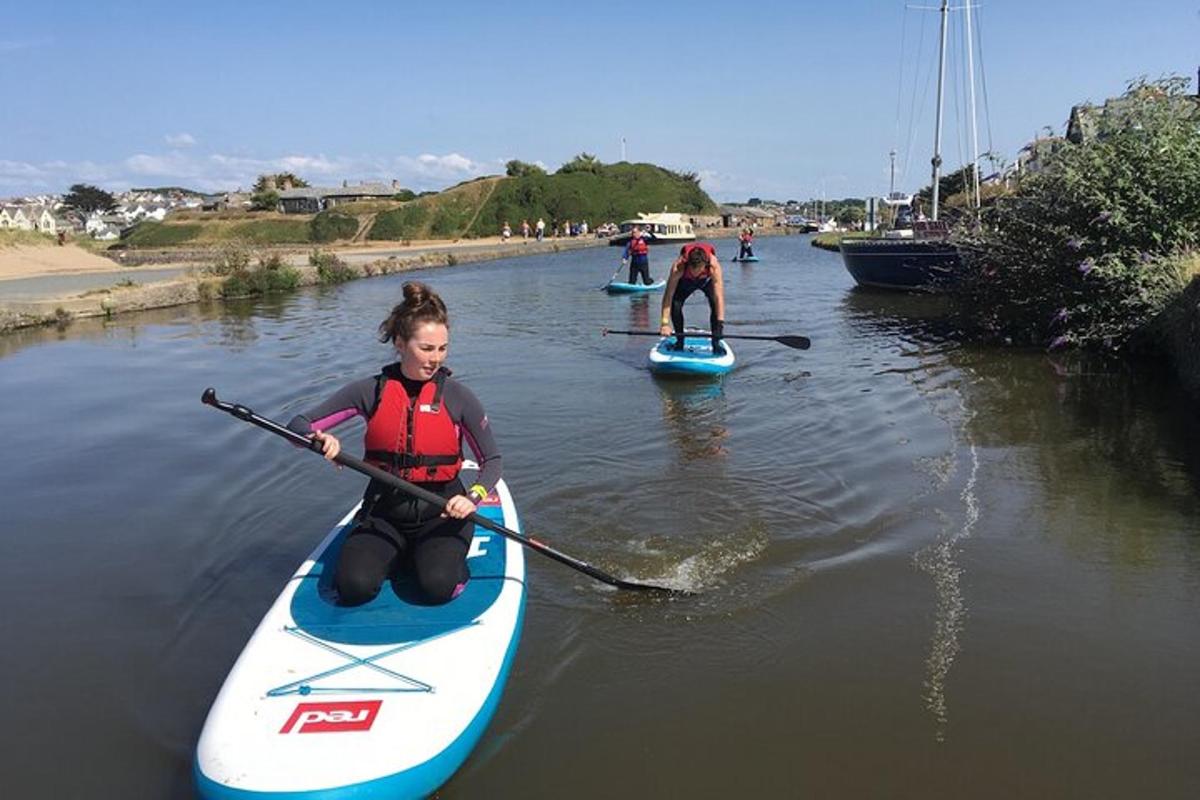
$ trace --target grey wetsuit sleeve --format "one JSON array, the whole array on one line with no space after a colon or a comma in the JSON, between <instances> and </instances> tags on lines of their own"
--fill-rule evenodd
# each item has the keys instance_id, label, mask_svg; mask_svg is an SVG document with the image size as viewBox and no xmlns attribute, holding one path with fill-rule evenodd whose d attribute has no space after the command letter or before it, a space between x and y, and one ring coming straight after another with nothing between
<instances>
[{"instance_id":1,"label":"grey wetsuit sleeve","mask_svg":"<svg viewBox=\"0 0 1200 800\"><path fill-rule=\"evenodd\" d=\"M444 401L452 419L460 426L465 440L479 466L479 472L476 482L490 493L502 475L502 458L489 421L480 402L474 394L462 384L452 379L448 379L444 391Z\"/></svg>"},{"instance_id":2,"label":"grey wetsuit sleeve","mask_svg":"<svg viewBox=\"0 0 1200 800\"><path fill-rule=\"evenodd\" d=\"M290 430L304 434L328 430L355 416L367 417L375 401L377 381L373 376L343 386L329 398L318 405L292 418L287 426Z\"/></svg>"}]
</instances>

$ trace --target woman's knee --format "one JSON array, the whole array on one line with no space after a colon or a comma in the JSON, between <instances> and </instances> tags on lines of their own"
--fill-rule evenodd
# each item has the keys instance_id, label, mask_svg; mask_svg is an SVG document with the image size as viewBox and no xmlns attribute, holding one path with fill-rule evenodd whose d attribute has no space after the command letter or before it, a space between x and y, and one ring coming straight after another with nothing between
<instances>
[{"instance_id":1,"label":"woman's knee","mask_svg":"<svg viewBox=\"0 0 1200 800\"><path fill-rule=\"evenodd\" d=\"M357 606L368 602L377 596L381 588L383 581L376 576L366 574L362 571L350 569L339 569L335 577L335 582L340 604L347 606Z\"/></svg>"}]
</instances>

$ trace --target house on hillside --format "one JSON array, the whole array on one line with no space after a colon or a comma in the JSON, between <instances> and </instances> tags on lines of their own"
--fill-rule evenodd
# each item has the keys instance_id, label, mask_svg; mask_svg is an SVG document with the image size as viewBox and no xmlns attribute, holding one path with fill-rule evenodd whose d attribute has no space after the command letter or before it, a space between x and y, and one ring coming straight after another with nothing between
<instances>
[{"instance_id":1,"label":"house on hillside","mask_svg":"<svg viewBox=\"0 0 1200 800\"><path fill-rule=\"evenodd\" d=\"M394 180L389 184L380 182L352 184L344 181L341 187L308 187L296 189L287 189L280 191L279 210L284 213L317 213L340 204L355 201L389 199L401 190L399 182Z\"/></svg>"},{"instance_id":2,"label":"house on hillside","mask_svg":"<svg viewBox=\"0 0 1200 800\"><path fill-rule=\"evenodd\" d=\"M1177 95L1169 97L1158 92L1152 87L1145 87L1141 93L1131 96L1107 99L1101 107L1088 103L1072 107L1067 124L1066 139L1072 143L1078 144L1095 139L1100 133L1102 120L1115 125L1120 125L1123 118L1133 113L1138 104L1158 97L1180 106L1195 119L1200 120L1200 95Z\"/></svg>"}]
</instances>

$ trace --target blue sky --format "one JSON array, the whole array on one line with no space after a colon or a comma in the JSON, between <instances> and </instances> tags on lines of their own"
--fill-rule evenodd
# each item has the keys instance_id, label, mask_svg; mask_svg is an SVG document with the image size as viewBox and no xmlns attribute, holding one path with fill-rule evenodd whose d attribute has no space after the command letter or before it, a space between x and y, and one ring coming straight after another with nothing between
<instances>
[{"instance_id":1,"label":"blue sky","mask_svg":"<svg viewBox=\"0 0 1200 800\"><path fill-rule=\"evenodd\" d=\"M623 136L628 158L700 173L703 187L719 200L860 196L888 189L888 150L898 148L899 189L926 184L933 134L931 68L937 15L894 0L549 3L545 2L240 2L170 3L7 3L0 35L0 70L7 78L0 100L0 196L62 190L81 180L112 189L173 183L208 190L247 187L261 171L291 170L317 185L392 178L415 190L438 189L478 175L499 173L511 157L553 168L582 151L619 161ZM1178 73L1194 79L1200 62L1200 0L983 0L978 10L989 113L980 119L980 142L1007 160L1048 125L1060 133L1072 104L1119 95L1130 78ZM947 168L961 164L963 101L947 100L944 153Z\"/></svg>"}]
</instances>

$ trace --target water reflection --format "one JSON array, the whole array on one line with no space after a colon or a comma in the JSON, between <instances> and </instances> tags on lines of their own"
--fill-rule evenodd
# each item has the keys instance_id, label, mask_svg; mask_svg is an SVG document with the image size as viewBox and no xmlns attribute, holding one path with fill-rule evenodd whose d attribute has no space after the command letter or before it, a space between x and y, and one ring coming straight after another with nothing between
<instances>
[{"instance_id":1,"label":"water reflection","mask_svg":"<svg viewBox=\"0 0 1200 800\"><path fill-rule=\"evenodd\" d=\"M920 293L887 292L856 287L845 292L840 304L841 315L860 338L874 338L882 334L897 337L915 343L942 343L958 338L958 329L953 323L951 302L943 296Z\"/></svg>"},{"instance_id":2,"label":"water reflection","mask_svg":"<svg viewBox=\"0 0 1200 800\"><path fill-rule=\"evenodd\" d=\"M650 311L651 297L646 294L632 296L630 300L629 321L630 328L635 330L652 329L657 329L658 325L652 325Z\"/></svg>"},{"instance_id":3,"label":"water reflection","mask_svg":"<svg viewBox=\"0 0 1200 800\"><path fill-rule=\"evenodd\" d=\"M683 462L705 459L719 459L729 455L725 445L729 434L726 424L727 408L722 381L704 380L700 381L665 378L656 376L654 381L659 387L663 405L663 417L671 438Z\"/></svg>"}]
</instances>

